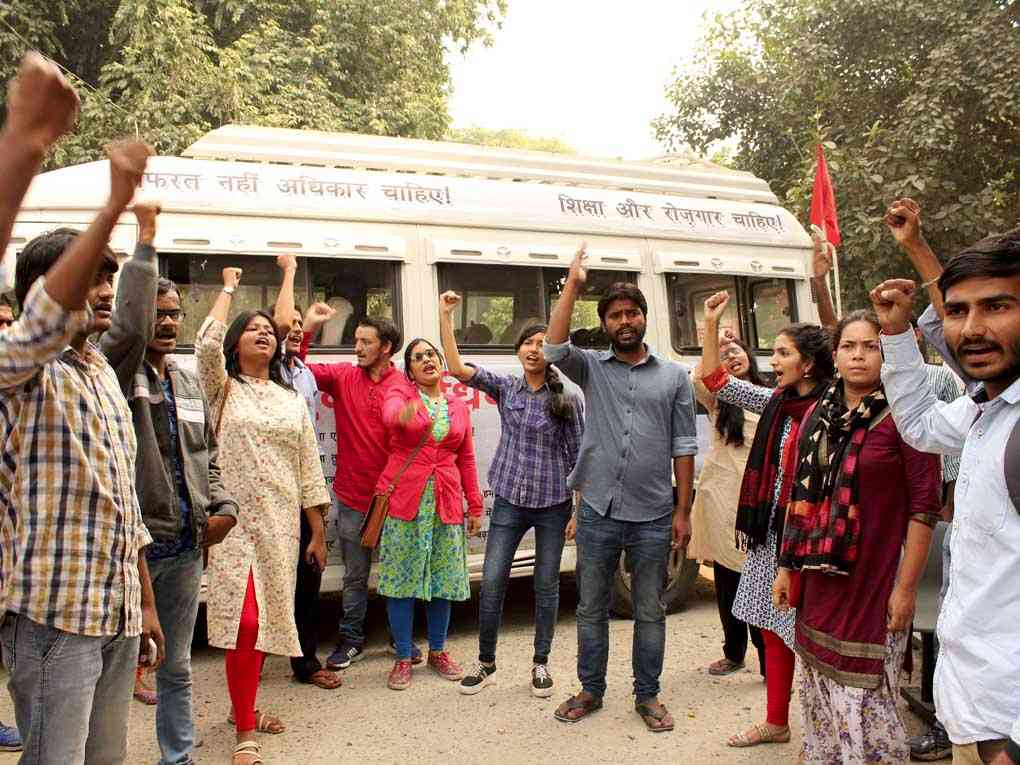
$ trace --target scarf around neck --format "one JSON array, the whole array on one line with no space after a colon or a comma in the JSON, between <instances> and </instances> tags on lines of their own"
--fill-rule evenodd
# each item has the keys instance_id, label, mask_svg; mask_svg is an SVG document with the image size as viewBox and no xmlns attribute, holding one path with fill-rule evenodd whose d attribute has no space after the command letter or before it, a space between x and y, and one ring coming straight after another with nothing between
<instances>
[{"instance_id":1,"label":"scarf around neck","mask_svg":"<svg viewBox=\"0 0 1020 765\"><path fill-rule=\"evenodd\" d=\"M798 445L798 462L788 510L780 560L780 566L795 569L810 569L839 574L850 574L857 559L860 535L859 484L857 474L860 453L869 429L880 422L889 411L884 389L879 387L866 396L852 410L846 406L843 381L839 378L823 392L815 410L802 427Z\"/></svg>"},{"instance_id":2,"label":"scarf around neck","mask_svg":"<svg viewBox=\"0 0 1020 765\"><path fill-rule=\"evenodd\" d=\"M798 425L823 390L823 385L819 384L807 395L799 396L794 388L779 388L773 394L759 420L742 479L736 525L736 540L738 548L746 550L765 545L770 529L777 529L778 539L782 538L783 510L788 500L792 478L791 470L782 470L783 454L779 451L786 419L792 419L787 444L795 442ZM773 503L777 478L782 480L777 504Z\"/></svg>"}]
</instances>

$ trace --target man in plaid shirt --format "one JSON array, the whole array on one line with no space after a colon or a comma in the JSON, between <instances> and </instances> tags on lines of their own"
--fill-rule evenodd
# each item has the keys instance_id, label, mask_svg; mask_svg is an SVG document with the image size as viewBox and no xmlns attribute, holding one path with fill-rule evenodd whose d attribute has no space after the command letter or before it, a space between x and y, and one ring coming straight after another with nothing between
<instances>
[{"instance_id":1,"label":"man in plaid shirt","mask_svg":"<svg viewBox=\"0 0 1020 765\"><path fill-rule=\"evenodd\" d=\"M130 412L114 373L87 335L110 327L116 260L106 244L115 224L132 199L152 150L139 142L116 145L110 151L111 186L109 199L86 232L59 231L35 238L17 258L16 292L22 311L19 320L0 337L0 426L5 434L0 461L0 634L18 726L24 738L23 763L123 763L126 756L127 720L141 635L147 656L158 662L164 651L145 560L138 552L151 541L141 518L134 486L135 441ZM0 140L0 172L6 187L0 195L0 253L6 248L17 207L47 148L73 124L79 102L56 69L39 56L28 56L9 92L7 122ZM151 639L156 645L155 656L147 650Z\"/></svg>"}]
</instances>

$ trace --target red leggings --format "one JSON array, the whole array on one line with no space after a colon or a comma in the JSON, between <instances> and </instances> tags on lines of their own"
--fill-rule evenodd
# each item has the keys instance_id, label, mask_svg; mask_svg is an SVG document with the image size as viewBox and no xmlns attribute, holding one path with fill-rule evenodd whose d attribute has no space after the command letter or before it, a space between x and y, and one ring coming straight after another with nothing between
<instances>
[{"instance_id":1,"label":"red leggings","mask_svg":"<svg viewBox=\"0 0 1020 765\"><path fill-rule=\"evenodd\" d=\"M774 726L783 727L788 726L791 695L794 676L795 654L776 633L762 629L765 648L767 707L766 723Z\"/></svg>"},{"instance_id":2,"label":"red leggings","mask_svg":"<svg viewBox=\"0 0 1020 765\"><path fill-rule=\"evenodd\" d=\"M255 706L262 668L265 658L265 653L254 649L259 631L259 612L254 590L253 576L249 570L247 588L236 639L236 648L227 650L225 659L227 683L236 722L236 732L241 733L255 730L256 726Z\"/></svg>"}]
</instances>

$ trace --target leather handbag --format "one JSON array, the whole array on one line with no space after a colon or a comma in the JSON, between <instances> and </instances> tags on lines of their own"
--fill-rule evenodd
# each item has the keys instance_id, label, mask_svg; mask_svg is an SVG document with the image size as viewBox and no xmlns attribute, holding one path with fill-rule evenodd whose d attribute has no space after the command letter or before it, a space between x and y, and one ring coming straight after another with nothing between
<instances>
[{"instance_id":1,"label":"leather handbag","mask_svg":"<svg viewBox=\"0 0 1020 765\"><path fill-rule=\"evenodd\" d=\"M430 418L430 423L422 438L400 469L395 475L384 491L373 495L367 512L361 528L361 545L372 550L378 546L389 507L389 500L398 482L413 462L430 437L436 421Z\"/></svg>"}]
</instances>

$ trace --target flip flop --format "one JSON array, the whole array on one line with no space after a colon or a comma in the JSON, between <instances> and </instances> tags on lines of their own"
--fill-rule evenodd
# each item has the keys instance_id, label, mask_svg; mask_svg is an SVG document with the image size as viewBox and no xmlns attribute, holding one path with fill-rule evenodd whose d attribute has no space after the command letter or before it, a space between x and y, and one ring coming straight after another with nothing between
<instances>
[{"instance_id":1,"label":"flip flop","mask_svg":"<svg viewBox=\"0 0 1020 765\"><path fill-rule=\"evenodd\" d=\"M740 662L734 662L728 658L724 658L712 663L708 668L708 674L715 676L728 676L744 668L746 663Z\"/></svg>"},{"instance_id":2,"label":"flip flop","mask_svg":"<svg viewBox=\"0 0 1020 765\"><path fill-rule=\"evenodd\" d=\"M574 710L584 710L584 713L576 717L571 717L567 714L560 712L559 707L554 713L554 717L561 722L572 723L578 722L603 707L603 701L600 697L585 701L574 695L569 698L565 703L567 707L565 711L567 713Z\"/></svg>"},{"instance_id":3,"label":"flip flop","mask_svg":"<svg viewBox=\"0 0 1020 765\"><path fill-rule=\"evenodd\" d=\"M660 709L656 709L649 704L645 703L635 704L635 711L640 715L648 730L654 733L672 731L674 728L674 722L670 721L667 725L659 725L653 723L660 723L670 714L664 705L659 704Z\"/></svg>"},{"instance_id":4,"label":"flip flop","mask_svg":"<svg viewBox=\"0 0 1020 765\"><path fill-rule=\"evenodd\" d=\"M320 669L310 676L307 683L325 690L333 690L342 687L342 679L340 675L325 669Z\"/></svg>"}]
</instances>

